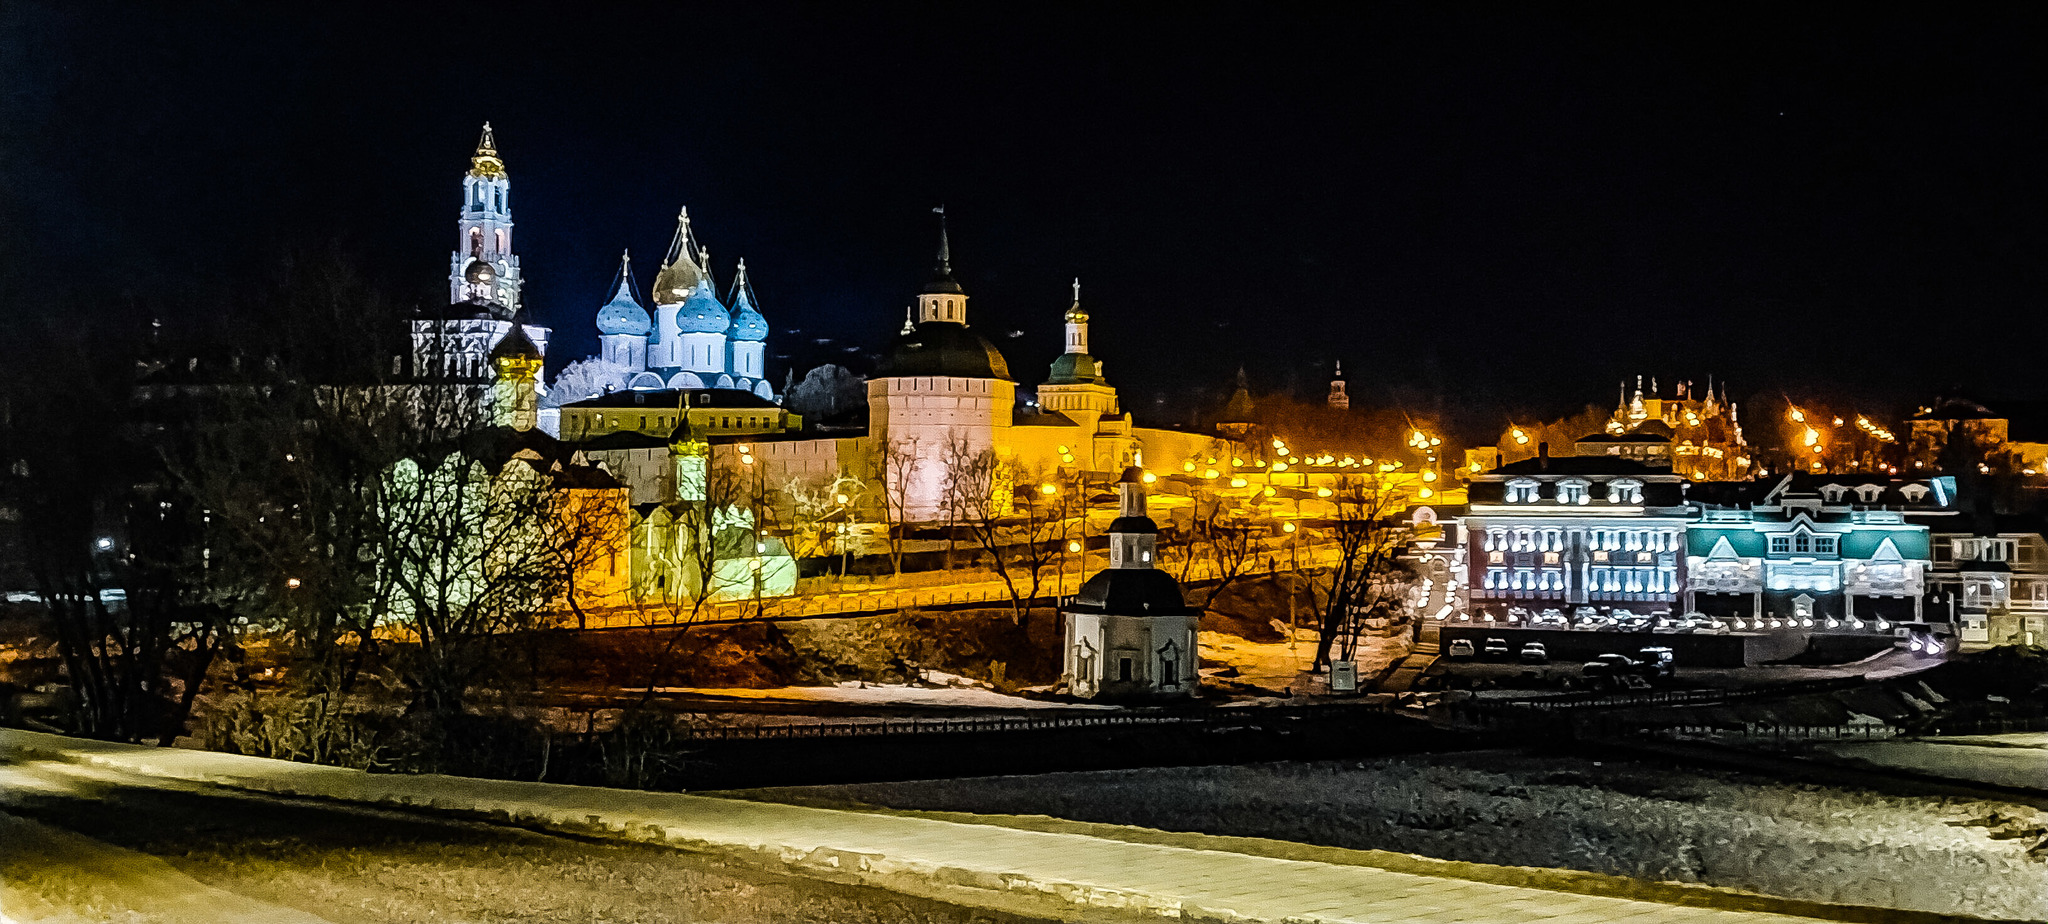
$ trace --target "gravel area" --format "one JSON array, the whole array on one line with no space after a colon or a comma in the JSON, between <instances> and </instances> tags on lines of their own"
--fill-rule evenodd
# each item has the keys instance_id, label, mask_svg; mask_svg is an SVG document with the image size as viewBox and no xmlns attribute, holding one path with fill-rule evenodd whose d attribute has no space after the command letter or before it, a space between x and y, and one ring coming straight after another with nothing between
<instances>
[{"instance_id":1,"label":"gravel area","mask_svg":"<svg viewBox=\"0 0 2048 924\"><path fill-rule=\"evenodd\" d=\"M1792 898L2003 918L2048 919L2048 861L2028 850L2043 841L2048 814L2024 805L1945 798L1910 798L1784 782L1739 774L1683 772L1658 766L1493 752L1357 761L1179 768L816 787L785 790L792 794L896 808L1028 815L1406 853L1489 864L1576 869L1653 880L1703 883Z\"/></svg>"}]
</instances>

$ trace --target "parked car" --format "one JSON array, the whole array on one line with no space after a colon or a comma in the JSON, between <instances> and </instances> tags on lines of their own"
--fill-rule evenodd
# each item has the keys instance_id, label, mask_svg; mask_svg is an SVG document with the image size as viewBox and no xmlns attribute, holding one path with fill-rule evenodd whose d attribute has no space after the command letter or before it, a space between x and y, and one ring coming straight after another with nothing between
<instances>
[{"instance_id":1,"label":"parked car","mask_svg":"<svg viewBox=\"0 0 2048 924\"><path fill-rule=\"evenodd\" d=\"M1631 614L1614 618L1614 631L1635 632L1647 632L1651 631L1653 624L1652 618L1646 616Z\"/></svg>"},{"instance_id":2,"label":"parked car","mask_svg":"<svg viewBox=\"0 0 2048 924\"><path fill-rule=\"evenodd\" d=\"M1541 614L1532 618L1527 625L1531 628L1550 629L1568 629L1572 626L1570 620L1557 610L1546 610Z\"/></svg>"},{"instance_id":3,"label":"parked car","mask_svg":"<svg viewBox=\"0 0 2048 924\"><path fill-rule=\"evenodd\" d=\"M1730 633L1731 629L1728 623L1719 619L1710 617L1698 617L1692 623L1691 634L1700 635L1725 635Z\"/></svg>"},{"instance_id":4,"label":"parked car","mask_svg":"<svg viewBox=\"0 0 2048 924\"><path fill-rule=\"evenodd\" d=\"M1651 627L1650 631L1656 634L1677 634L1689 631L1690 627L1685 619L1667 615L1656 617Z\"/></svg>"},{"instance_id":5,"label":"parked car","mask_svg":"<svg viewBox=\"0 0 2048 924\"><path fill-rule=\"evenodd\" d=\"M1595 614L1588 616L1582 616L1574 622L1572 627L1577 630L1590 631L1601 631L1613 629L1616 625L1614 620L1605 616Z\"/></svg>"},{"instance_id":6,"label":"parked car","mask_svg":"<svg viewBox=\"0 0 2048 924\"><path fill-rule=\"evenodd\" d=\"M1639 649L1638 672L1646 678L1671 678L1675 673L1675 655L1672 648L1658 646Z\"/></svg>"},{"instance_id":7,"label":"parked car","mask_svg":"<svg viewBox=\"0 0 2048 924\"><path fill-rule=\"evenodd\" d=\"M1505 639L1497 638L1489 638L1484 641L1482 648L1482 655L1489 660L1507 660L1513 652Z\"/></svg>"},{"instance_id":8,"label":"parked car","mask_svg":"<svg viewBox=\"0 0 2048 924\"><path fill-rule=\"evenodd\" d=\"M1507 609L1507 621L1510 623L1522 623L1527 624L1530 620L1530 612L1524 607L1515 606Z\"/></svg>"},{"instance_id":9,"label":"parked car","mask_svg":"<svg viewBox=\"0 0 2048 924\"><path fill-rule=\"evenodd\" d=\"M1581 670L1582 675L1589 679L1611 679L1623 676L1635 675L1640 667L1639 663L1633 659L1617 653L1604 653L1583 664Z\"/></svg>"},{"instance_id":10,"label":"parked car","mask_svg":"<svg viewBox=\"0 0 2048 924\"><path fill-rule=\"evenodd\" d=\"M1542 642L1531 641L1524 644L1519 653L1518 658L1522 663L1531 664L1539 664L1548 663L1549 659L1546 645Z\"/></svg>"},{"instance_id":11,"label":"parked car","mask_svg":"<svg viewBox=\"0 0 2048 924\"><path fill-rule=\"evenodd\" d=\"M1450 642L1446 651L1446 657L1456 659L1473 659L1476 655L1475 645L1468 639L1455 639Z\"/></svg>"}]
</instances>

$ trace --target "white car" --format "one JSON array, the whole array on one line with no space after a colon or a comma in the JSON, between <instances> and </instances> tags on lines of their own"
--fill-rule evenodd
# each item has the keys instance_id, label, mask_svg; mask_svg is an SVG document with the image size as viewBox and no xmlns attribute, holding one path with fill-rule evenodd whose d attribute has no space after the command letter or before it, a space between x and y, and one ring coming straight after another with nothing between
<instances>
[{"instance_id":1,"label":"white car","mask_svg":"<svg viewBox=\"0 0 2048 924\"><path fill-rule=\"evenodd\" d=\"M1455 639L1450 642L1446 651L1446 657L1456 659L1472 659L1476 657L1476 649L1471 639Z\"/></svg>"}]
</instances>

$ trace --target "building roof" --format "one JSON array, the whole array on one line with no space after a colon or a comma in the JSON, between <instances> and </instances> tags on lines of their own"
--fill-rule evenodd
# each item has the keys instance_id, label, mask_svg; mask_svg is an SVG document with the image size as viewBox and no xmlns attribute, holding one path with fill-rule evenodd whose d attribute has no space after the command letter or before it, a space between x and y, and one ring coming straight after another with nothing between
<instances>
[{"instance_id":1,"label":"building roof","mask_svg":"<svg viewBox=\"0 0 2048 924\"><path fill-rule=\"evenodd\" d=\"M526 332L524 324L515 319L507 332L492 349L491 356L495 359L521 359L540 360L542 355L538 347Z\"/></svg>"},{"instance_id":2,"label":"building roof","mask_svg":"<svg viewBox=\"0 0 2048 924\"><path fill-rule=\"evenodd\" d=\"M1224 406L1216 423L1252 423L1255 407L1248 390L1248 381L1245 368L1241 365L1237 371L1235 390Z\"/></svg>"},{"instance_id":3,"label":"building roof","mask_svg":"<svg viewBox=\"0 0 2048 924\"><path fill-rule=\"evenodd\" d=\"M877 367L876 377L914 377L933 376L1011 380L1006 360L989 340L960 322L926 321L915 325L907 332L897 336Z\"/></svg>"},{"instance_id":4,"label":"building roof","mask_svg":"<svg viewBox=\"0 0 2048 924\"><path fill-rule=\"evenodd\" d=\"M1488 474L1495 475L1570 475L1657 476L1674 477L1669 469L1651 467L1639 461L1615 456L1568 456L1534 457L1498 467Z\"/></svg>"},{"instance_id":5,"label":"building roof","mask_svg":"<svg viewBox=\"0 0 2048 924\"><path fill-rule=\"evenodd\" d=\"M616 451L638 449L666 449L670 444L668 436L651 434L632 430L623 430L575 443L578 449L588 452Z\"/></svg>"},{"instance_id":6,"label":"building roof","mask_svg":"<svg viewBox=\"0 0 2048 924\"><path fill-rule=\"evenodd\" d=\"M695 245L686 207L679 212L678 224L668 251L655 280L651 298L658 305L672 305L681 303L706 278L695 256Z\"/></svg>"},{"instance_id":7,"label":"building roof","mask_svg":"<svg viewBox=\"0 0 2048 924\"><path fill-rule=\"evenodd\" d=\"M682 333L700 333L725 334L732 325L732 317L714 295L708 277L700 280L676 311L676 325Z\"/></svg>"},{"instance_id":8,"label":"building roof","mask_svg":"<svg viewBox=\"0 0 2048 924\"><path fill-rule=\"evenodd\" d=\"M1166 572L1148 568L1110 568L1099 572L1085 583L1075 595L1069 607L1071 611L1100 613L1116 615L1160 616L1183 612L1189 609L1184 600L1178 581Z\"/></svg>"},{"instance_id":9,"label":"building roof","mask_svg":"<svg viewBox=\"0 0 2048 924\"><path fill-rule=\"evenodd\" d=\"M704 388L700 389L628 389L616 390L566 405L565 408L609 409L614 408L636 408L675 409L683 406L683 396L688 395L688 406L690 410L737 408L780 408L773 402L762 398L750 391L739 389Z\"/></svg>"},{"instance_id":10,"label":"building roof","mask_svg":"<svg viewBox=\"0 0 2048 924\"><path fill-rule=\"evenodd\" d=\"M738 341L764 341L769 333L769 326L760 312L748 277L745 261L741 260L738 266L735 281L728 298L732 308L732 319L728 334L731 339Z\"/></svg>"},{"instance_id":11,"label":"building roof","mask_svg":"<svg viewBox=\"0 0 2048 924\"><path fill-rule=\"evenodd\" d=\"M1155 534L1159 531L1156 523L1148 517L1130 516L1121 516L1114 519L1108 526L1106 532L1112 534L1122 533L1131 534Z\"/></svg>"},{"instance_id":12,"label":"building roof","mask_svg":"<svg viewBox=\"0 0 2048 924\"><path fill-rule=\"evenodd\" d=\"M1023 408L1015 408L1012 417L1012 425L1023 427L1073 427L1078 426L1077 422L1063 413L1056 411L1037 410L1035 411Z\"/></svg>"},{"instance_id":13,"label":"building roof","mask_svg":"<svg viewBox=\"0 0 2048 924\"><path fill-rule=\"evenodd\" d=\"M644 307L637 301L630 269L630 255L622 255L622 261L612 299L600 309L596 317L596 325L601 335L626 335L647 336L653 332L652 323Z\"/></svg>"},{"instance_id":14,"label":"building roof","mask_svg":"<svg viewBox=\"0 0 2048 924\"><path fill-rule=\"evenodd\" d=\"M1636 431L1619 434L1597 433L1588 434L1579 438L1576 443L1611 444L1629 443L1634 444L1667 443L1671 442L1670 436L1644 432L1640 429Z\"/></svg>"},{"instance_id":15,"label":"building roof","mask_svg":"<svg viewBox=\"0 0 2048 924\"><path fill-rule=\"evenodd\" d=\"M1099 363L1092 355L1085 353L1066 353L1056 358L1051 365L1047 384L1101 384L1105 382Z\"/></svg>"},{"instance_id":16,"label":"building roof","mask_svg":"<svg viewBox=\"0 0 2048 924\"><path fill-rule=\"evenodd\" d=\"M965 295L964 290L954 278L950 264L950 253L949 238L942 207L939 212L941 219L941 232L938 252L932 276L921 290L923 294L948 294Z\"/></svg>"}]
</instances>

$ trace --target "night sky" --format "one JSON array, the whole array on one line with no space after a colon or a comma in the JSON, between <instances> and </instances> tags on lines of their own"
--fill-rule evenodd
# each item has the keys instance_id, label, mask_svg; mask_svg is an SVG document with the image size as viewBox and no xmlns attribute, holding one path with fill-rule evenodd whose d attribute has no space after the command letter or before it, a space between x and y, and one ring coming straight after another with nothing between
<instances>
[{"instance_id":1,"label":"night sky","mask_svg":"<svg viewBox=\"0 0 2048 924\"><path fill-rule=\"evenodd\" d=\"M1982 394L2037 398L2045 234L2043 34L2031 21L1894 18L1889 7L1829 7L1804 22L1773 8L1687 7L1695 16L1519 15L1421 6L1051 7L733 4L745 14L674 5L459 4L433 12L327 4L135 5L11 1L0 12L0 316L9 350L27 349L53 305L158 303L189 315L294 247L339 240L407 302L444 298L462 175L482 121L492 121L509 170L529 307L557 332L554 364L595 350L593 320L622 247L634 249L644 292L680 205L688 205L724 283L743 256L774 328L770 351L812 362L845 344L880 347L931 267L937 204L946 204L973 323L1002 345L1020 379L1035 384L1057 351L1070 277L1082 277L1096 353L1140 417L1163 392L1220 387L1243 362L1259 387L1319 393L1330 361L1341 357L1361 399L1494 421L1504 409L1559 410L1612 398L1621 377L1732 378L1737 396L1849 394L1900 405L1956 383Z\"/></svg>"}]
</instances>

